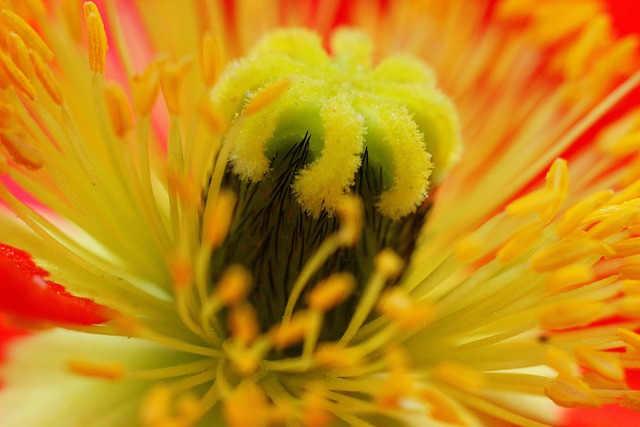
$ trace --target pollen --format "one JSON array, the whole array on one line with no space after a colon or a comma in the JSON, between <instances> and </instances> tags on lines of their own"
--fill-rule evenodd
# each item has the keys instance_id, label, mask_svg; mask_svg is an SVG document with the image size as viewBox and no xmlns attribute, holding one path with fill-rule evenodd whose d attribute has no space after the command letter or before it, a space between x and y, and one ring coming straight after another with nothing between
<instances>
[{"instance_id":1,"label":"pollen","mask_svg":"<svg viewBox=\"0 0 640 427\"><path fill-rule=\"evenodd\" d=\"M351 274L335 274L319 283L318 283L308 296L308 303L310 308L321 311L327 311L343 301L347 297L351 294L355 286L355 280Z\"/></svg>"},{"instance_id":2,"label":"pollen","mask_svg":"<svg viewBox=\"0 0 640 427\"><path fill-rule=\"evenodd\" d=\"M84 14L87 27L89 61L90 70L100 74L104 74L106 61L106 53L108 48L107 39L101 15L96 5L92 2L84 2Z\"/></svg>"}]
</instances>

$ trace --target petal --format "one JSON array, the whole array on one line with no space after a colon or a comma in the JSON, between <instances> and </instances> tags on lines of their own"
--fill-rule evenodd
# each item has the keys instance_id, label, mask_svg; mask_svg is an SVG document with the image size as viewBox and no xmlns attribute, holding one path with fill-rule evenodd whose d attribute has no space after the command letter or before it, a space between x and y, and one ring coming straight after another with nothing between
<instances>
[{"instance_id":1,"label":"petal","mask_svg":"<svg viewBox=\"0 0 640 427\"><path fill-rule=\"evenodd\" d=\"M60 285L45 278L50 274L35 264L28 253L4 244L0 244L0 310L14 316L40 321L81 325L89 325L103 323L109 320L114 314L110 309L94 302L90 299L73 296Z\"/></svg>"}]
</instances>

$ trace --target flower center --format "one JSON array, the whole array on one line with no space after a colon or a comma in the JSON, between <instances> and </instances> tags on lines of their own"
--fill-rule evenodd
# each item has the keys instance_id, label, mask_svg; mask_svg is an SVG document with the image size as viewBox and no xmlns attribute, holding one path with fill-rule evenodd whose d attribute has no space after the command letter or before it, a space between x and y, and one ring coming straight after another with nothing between
<instances>
[{"instance_id":1,"label":"flower center","mask_svg":"<svg viewBox=\"0 0 640 427\"><path fill-rule=\"evenodd\" d=\"M421 62L411 56L396 56L383 59L374 66L372 45L361 32L338 30L331 40L329 56L317 35L309 31L288 29L273 33L260 42L249 56L232 64L223 74L210 96L213 110L229 124L223 138L229 154L229 162L219 184L213 175L210 186L221 186L233 192L237 198L228 237L211 255L212 280L217 283L230 265L240 264L252 272L255 284L248 298L257 311L261 328L267 329L278 323L292 311L303 306L313 285L335 273L350 273L358 284L366 284L373 271L375 254L390 248L406 261L412 253L419 230L429 210L428 191L431 179L437 183L457 158L459 146L457 119L452 104L436 89L432 72ZM340 244L318 260L328 238L338 232L340 207L353 194L363 201L362 233L357 244ZM334 340L343 335L364 289L355 289L353 296L327 313L320 340Z\"/></svg>"}]
</instances>

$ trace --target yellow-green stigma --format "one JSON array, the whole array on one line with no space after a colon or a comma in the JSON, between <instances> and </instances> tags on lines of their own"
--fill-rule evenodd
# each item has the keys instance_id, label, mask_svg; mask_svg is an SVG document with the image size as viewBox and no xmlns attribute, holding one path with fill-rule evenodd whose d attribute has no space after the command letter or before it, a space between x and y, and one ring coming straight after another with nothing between
<instances>
[{"instance_id":1,"label":"yellow-green stigma","mask_svg":"<svg viewBox=\"0 0 640 427\"><path fill-rule=\"evenodd\" d=\"M432 71L419 60L405 55L386 58L374 66L373 46L363 33L344 29L336 32L331 41L329 55L316 34L306 30L290 29L275 32L264 38L247 57L230 65L211 92L211 107L230 124L223 138L230 145L229 164L221 185L236 193L237 201L228 239L212 256L213 280L217 281L229 265L241 264L251 271L257 281L249 299L258 310L262 326L268 327L279 322L284 312L298 306L296 284L303 270L330 235L338 231L341 206L354 195L362 200L364 208L362 236L357 245L342 243L304 280L312 284L336 272L350 272L358 283L366 283L374 268L374 256L384 248L391 248L405 260L411 256L419 230L428 211L427 199L431 176L438 182L457 158L460 142L456 114L450 102L436 87ZM343 333L360 295L359 289L353 297L332 312L323 331L323 338L337 338Z\"/></svg>"}]
</instances>

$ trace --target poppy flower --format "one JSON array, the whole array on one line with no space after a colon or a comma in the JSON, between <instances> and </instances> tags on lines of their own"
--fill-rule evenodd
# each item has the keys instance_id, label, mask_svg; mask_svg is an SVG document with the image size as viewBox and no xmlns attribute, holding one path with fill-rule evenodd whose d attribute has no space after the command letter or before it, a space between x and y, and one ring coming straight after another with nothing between
<instances>
[{"instance_id":1,"label":"poppy flower","mask_svg":"<svg viewBox=\"0 0 640 427\"><path fill-rule=\"evenodd\" d=\"M4 426L329 426L434 425L438 426L579 425L585 413L613 420L609 407L640 411L640 394L633 373L640 360L640 114L635 106L640 78L634 18L614 23L609 3L595 0L526 0L429 2L416 0L118 1L0 2L0 200L0 320L0 422Z\"/></svg>"}]
</instances>

